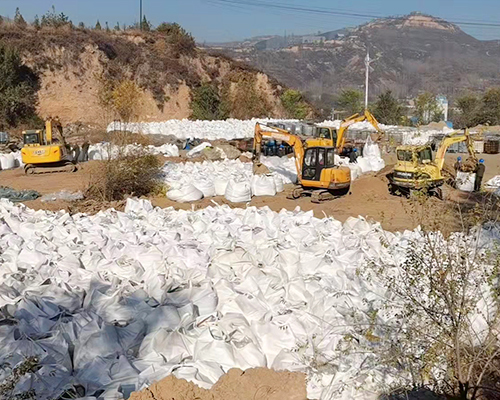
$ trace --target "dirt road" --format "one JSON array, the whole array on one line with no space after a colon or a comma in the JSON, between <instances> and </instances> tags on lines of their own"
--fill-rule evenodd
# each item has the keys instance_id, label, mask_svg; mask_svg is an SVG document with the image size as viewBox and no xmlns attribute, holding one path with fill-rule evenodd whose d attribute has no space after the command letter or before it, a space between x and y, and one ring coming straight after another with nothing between
<instances>
[{"instance_id":1,"label":"dirt road","mask_svg":"<svg viewBox=\"0 0 500 400\"><path fill-rule=\"evenodd\" d=\"M313 210L315 216L321 218L327 216L343 221L350 217L362 216L380 222L385 229L392 231L398 231L415 228L419 222L415 215L414 210L408 199L390 195L387 189L387 184L383 176L377 176L373 173L364 175L352 183L351 194L341 198L320 204L311 203L310 198L302 198L298 200L288 200L283 192L273 197L253 197L248 206L262 207L267 206L276 212L282 209L293 210L298 207L305 211ZM18 189L33 189L38 191L42 194L54 193L64 189L72 192L85 189L89 182L93 170L96 166L95 161L80 165L80 171L71 174L61 173L25 176L22 169L0 171L0 185L8 186ZM164 207L173 207L177 209L198 209L217 204L227 204L232 207L246 207L245 203L230 203L223 196L203 199L193 203L176 203L164 197L155 197L151 199L155 206ZM453 201L449 202L441 202L434 198L429 201L434 213L444 214L454 207L454 202L467 202L471 196L452 190L448 190L448 197ZM69 203L62 201L43 203L39 199L24 203L32 209L46 209L54 211L62 209L68 209ZM484 181L500 173L500 155L484 155L487 167ZM453 163L457 155L447 155L447 162ZM386 156L386 164L394 162L394 155ZM450 216L450 224L454 217Z\"/></svg>"}]
</instances>

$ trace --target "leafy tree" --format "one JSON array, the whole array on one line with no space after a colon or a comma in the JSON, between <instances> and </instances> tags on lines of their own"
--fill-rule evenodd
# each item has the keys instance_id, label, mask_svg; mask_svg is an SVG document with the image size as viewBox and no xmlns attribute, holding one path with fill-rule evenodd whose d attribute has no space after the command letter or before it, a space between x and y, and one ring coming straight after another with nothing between
<instances>
[{"instance_id":1,"label":"leafy tree","mask_svg":"<svg viewBox=\"0 0 500 400\"><path fill-rule=\"evenodd\" d=\"M120 31L121 29L119 22L118 21L114 28L115 31Z\"/></svg>"},{"instance_id":2,"label":"leafy tree","mask_svg":"<svg viewBox=\"0 0 500 400\"><path fill-rule=\"evenodd\" d=\"M416 112L416 116L419 124L425 124L433 121L437 122L440 121L442 114L442 110L437 100L435 95L429 92L425 92L417 97L415 101Z\"/></svg>"},{"instance_id":3,"label":"leafy tree","mask_svg":"<svg viewBox=\"0 0 500 400\"><path fill-rule=\"evenodd\" d=\"M350 115L364 111L363 110L363 93L357 90L351 89L344 89L341 93L337 100L338 106L348 112Z\"/></svg>"},{"instance_id":4,"label":"leafy tree","mask_svg":"<svg viewBox=\"0 0 500 400\"><path fill-rule=\"evenodd\" d=\"M95 26L95 30L101 30L102 28L100 23L98 19L97 22Z\"/></svg>"},{"instance_id":5,"label":"leafy tree","mask_svg":"<svg viewBox=\"0 0 500 400\"><path fill-rule=\"evenodd\" d=\"M109 25L107 21L105 23L105 29L108 33L110 30Z\"/></svg>"},{"instance_id":6,"label":"leafy tree","mask_svg":"<svg viewBox=\"0 0 500 400\"><path fill-rule=\"evenodd\" d=\"M84 22L79 22L78 27L80 29L85 29L85 25Z\"/></svg>"},{"instance_id":7,"label":"leafy tree","mask_svg":"<svg viewBox=\"0 0 500 400\"><path fill-rule=\"evenodd\" d=\"M478 122L482 124L496 125L500 125L500 88L491 88L483 95L481 107L479 114Z\"/></svg>"},{"instance_id":8,"label":"leafy tree","mask_svg":"<svg viewBox=\"0 0 500 400\"><path fill-rule=\"evenodd\" d=\"M481 107L481 101L476 95L472 94L466 94L462 96L457 98L455 102L456 107L458 110L458 115L454 119L454 123L457 127L462 128L471 127L477 125L479 118L479 114Z\"/></svg>"},{"instance_id":9,"label":"leafy tree","mask_svg":"<svg viewBox=\"0 0 500 400\"><path fill-rule=\"evenodd\" d=\"M228 111L219 94L219 91L216 86L207 83L193 89L191 107L192 112L190 118L194 120L219 120L228 118Z\"/></svg>"},{"instance_id":10,"label":"leafy tree","mask_svg":"<svg viewBox=\"0 0 500 400\"><path fill-rule=\"evenodd\" d=\"M19 26L22 27L26 26L27 24L24 18L20 12L19 6L15 12L14 23Z\"/></svg>"},{"instance_id":11,"label":"leafy tree","mask_svg":"<svg viewBox=\"0 0 500 400\"><path fill-rule=\"evenodd\" d=\"M310 107L308 105L304 100L302 95L298 90L287 89L281 97L281 101L284 107L288 114L290 118L302 119L306 118L310 111Z\"/></svg>"},{"instance_id":12,"label":"leafy tree","mask_svg":"<svg viewBox=\"0 0 500 400\"><path fill-rule=\"evenodd\" d=\"M141 30L150 32L152 25L147 19L146 15L144 15L143 18L141 25Z\"/></svg>"},{"instance_id":13,"label":"leafy tree","mask_svg":"<svg viewBox=\"0 0 500 400\"><path fill-rule=\"evenodd\" d=\"M35 15L33 23L33 25L37 30L40 29L40 21L38 15Z\"/></svg>"},{"instance_id":14,"label":"leafy tree","mask_svg":"<svg viewBox=\"0 0 500 400\"><path fill-rule=\"evenodd\" d=\"M373 113L377 120L385 124L396 125L401 124L404 112L404 108L392 94L392 91L389 90L384 93L380 94L376 102L373 107Z\"/></svg>"},{"instance_id":15,"label":"leafy tree","mask_svg":"<svg viewBox=\"0 0 500 400\"><path fill-rule=\"evenodd\" d=\"M134 81L127 79L119 83L114 89L112 93L112 101L113 107L116 112L125 123L129 122L136 116L139 105L139 100L141 92L139 88Z\"/></svg>"},{"instance_id":16,"label":"leafy tree","mask_svg":"<svg viewBox=\"0 0 500 400\"><path fill-rule=\"evenodd\" d=\"M36 76L30 68L23 64L19 55L14 49L0 46L0 123L3 127L16 126L20 123L36 116L36 94L38 87L38 80Z\"/></svg>"}]
</instances>

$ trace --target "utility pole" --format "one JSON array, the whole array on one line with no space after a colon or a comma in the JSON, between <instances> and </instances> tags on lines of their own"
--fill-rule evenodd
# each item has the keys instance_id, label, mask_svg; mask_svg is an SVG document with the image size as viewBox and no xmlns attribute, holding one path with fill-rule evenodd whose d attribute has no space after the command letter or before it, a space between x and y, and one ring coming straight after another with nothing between
<instances>
[{"instance_id":1,"label":"utility pole","mask_svg":"<svg viewBox=\"0 0 500 400\"><path fill-rule=\"evenodd\" d=\"M365 60L366 73L365 86L365 105L364 107L366 111L368 107L368 103L369 83L369 74L370 64L372 60L370 60L369 50L367 50L367 54Z\"/></svg>"},{"instance_id":2,"label":"utility pole","mask_svg":"<svg viewBox=\"0 0 500 400\"><path fill-rule=\"evenodd\" d=\"M140 15L139 24L141 32L143 28L142 24L143 26L142 22L143 18L143 0L140 0Z\"/></svg>"}]
</instances>

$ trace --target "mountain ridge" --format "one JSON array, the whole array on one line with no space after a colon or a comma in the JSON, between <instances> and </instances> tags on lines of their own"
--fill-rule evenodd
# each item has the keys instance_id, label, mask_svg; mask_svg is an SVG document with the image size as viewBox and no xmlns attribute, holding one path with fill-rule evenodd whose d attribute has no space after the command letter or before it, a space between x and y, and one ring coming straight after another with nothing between
<instances>
[{"instance_id":1,"label":"mountain ridge","mask_svg":"<svg viewBox=\"0 0 500 400\"><path fill-rule=\"evenodd\" d=\"M372 56L371 93L373 97L386 90L392 90L400 98L412 97L423 91L427 90L453 97L465 90L480 91L492 86L500 85L500 41L482 41L466 33L457 25L440 18L418 13L400 17L391 17L374 20L354 28L316 34L316 43L307 43L303 40L289 44L285 47L266 50L252 45L221 49L225 54L256 67L273 76L287 85L305 92L320 105L332 102L332 94L346 88L362 88L364 84L364 59L368 50Z\"/></svg>"}]
</instances>

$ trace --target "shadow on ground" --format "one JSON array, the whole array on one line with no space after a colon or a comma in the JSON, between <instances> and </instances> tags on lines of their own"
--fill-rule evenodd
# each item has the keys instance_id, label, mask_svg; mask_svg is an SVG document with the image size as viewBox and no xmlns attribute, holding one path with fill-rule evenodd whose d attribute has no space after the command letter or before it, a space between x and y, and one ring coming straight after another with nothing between
<instances>
[{"instance_id":1,"label":"shadow on ground","mask_svg":"<svg viewBox=\"0 0 500 400\"><path fill-rule=\"evenodd\" d=\"M432 391L424 388L420 389L408 390L401 390L379 396L379 400L446 400L446 397L439 395Z\"/></svg>"}]
</instances>

